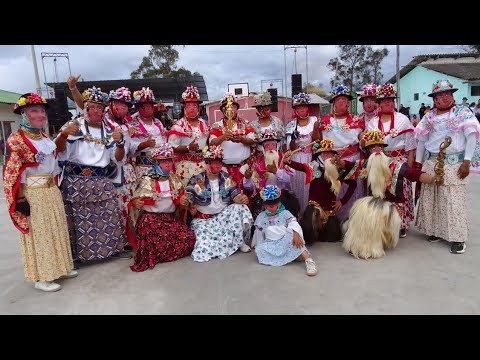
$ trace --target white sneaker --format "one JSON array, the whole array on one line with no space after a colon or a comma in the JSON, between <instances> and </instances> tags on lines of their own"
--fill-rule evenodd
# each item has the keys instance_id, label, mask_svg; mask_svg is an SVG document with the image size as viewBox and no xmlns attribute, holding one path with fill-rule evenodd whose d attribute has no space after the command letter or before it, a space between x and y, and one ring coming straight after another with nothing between
<instances>
[{"instance_id":1,"label":"white sneaker","mask_svg":"<svg viewBox=\"0 0 480 360\"><path fill-rule=\"evenodd\" d=\"M315 263L313 259L309 258L310 259L305 260L306 272L308 276L314 276L316 275L318 271Z\"/></svg>"},{"instance_id":2,"label":"white sneaker","mask_svg":"<svg viewBox=\"0 0 480 360\"><path fill-rule=\"evenodd\" d=\"M35 282L35 289L38 289L47 292L54 292L59 290L62 288L61 285L58 284L51 281L50 282L42 281L38 281L40 282Z\"/></svg>"},{"instance_id":3,"label":"white sneaker","mask_svg":"<svg viewBox=\"0 0 480 360\"><path fill-rule=\"evenodd\" d=\"M242 244L240 247L240 251L244 253L247 253L251 251L250 245L249 247L247 244L243 243Z\"/></svg>"},{"instance_id":4,"label":"white sneaker","mask_svg":"<svg viewBox=\"0 0 480 360\"><path fill-rule=\"evenodd\" d=\"M71 270L69 273L60 277L62 279L67 279L74 278L78 276L78 272L75 270Z\"/></svg>"}]
</instances>

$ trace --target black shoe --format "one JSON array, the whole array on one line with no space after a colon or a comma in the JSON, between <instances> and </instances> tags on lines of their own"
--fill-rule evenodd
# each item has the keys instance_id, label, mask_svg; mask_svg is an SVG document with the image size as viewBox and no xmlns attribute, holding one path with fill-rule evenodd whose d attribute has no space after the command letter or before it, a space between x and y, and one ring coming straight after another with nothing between
<instances>
[{"instance_id":1,"label":"black shoe","mask_svg":"<svg viewBox=\"0 0 480 360\"><path fill-rule=\"evenodd\" d=\"M73 270L77 270L80 269L80 261L78 260L74 260L73 263Z\"/></svg>"},{"instance_id":2,"label":"black shoe","mask_svg":"<svg viewBox=\"0 0 480 360\"><path fill-rule=\"evenodd\" d=\"M401 229L400 232L400 238L405 238L406 236L406 229Z\"/></svg>"},{"instance_id":3,"label":"black shoe","mask_svg":"<svg viewBox=\"0 0 480 360\"><path fill-rule=\"evenodd\" d=\"M123 251L112 255L112 257L123 259L129 259L133 258L133 256L130 251Z\"/></svg>"},{"instance_id":4,"label":"black shoe","mask_svg":"<svg viewBox=\"0 0 480 360\"><path fill-rule=\"evenodd\" d=\"M465 252L466 246L464 242L453 242L451 245L450 252L454 254L461 254Z\"/></svg>"},{"instance_id":5,"label":"black shoe","mask_svg":"<svg viewBox=\"0 0 480 360\"><path fill-rule=\"evenodd\" d=\"M433 235L432 235L428 237L428 241L434 243L441 241L441 238Z\"/></svg>"}]
</instances>

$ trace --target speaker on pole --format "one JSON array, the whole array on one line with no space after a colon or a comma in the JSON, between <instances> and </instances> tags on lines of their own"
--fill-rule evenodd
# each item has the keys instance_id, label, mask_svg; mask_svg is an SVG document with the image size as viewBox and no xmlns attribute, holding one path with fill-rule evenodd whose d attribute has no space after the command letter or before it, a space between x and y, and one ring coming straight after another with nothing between
<instances>
[{"instance_id":1,"label":"speaker on pole","mask_svg":"<svg viewBox=\"0 0 480 360\"><path fill-rule=\"evenodd\" d=\"M270 88L266 90L270 93L272 102L271 109L272 112L278 112L278 100L277 89L275 88Z\"/></svg>"},{"instance_id":2,"label":"speaker on pole","mask_svg":"<svg viewBox=\"0 0 480 360\"><path fill-rule=\"evenodd\" d=\"M295 94L296 95L301 92L302 92L302 74L292 74L292 82L291 80L292 86L292 98Z\"/></svg>"}]
</instances>

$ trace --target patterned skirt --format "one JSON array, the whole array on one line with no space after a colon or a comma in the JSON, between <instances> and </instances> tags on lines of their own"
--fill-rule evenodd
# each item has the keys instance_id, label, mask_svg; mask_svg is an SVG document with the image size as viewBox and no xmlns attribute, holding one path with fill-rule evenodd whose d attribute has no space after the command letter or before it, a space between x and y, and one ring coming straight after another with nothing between
<instances>
[{"instance_id":1,"label":"patterned skirt","mask_svg":"<svg viewBox=\"0 0 480 360\"><path fill-rule=\"evenodd\" d=\"M404 204L402 214L402 224L401 228L407 230L409 227L411 222L414 220L415 216L414 194L413 191L412 182L404 177L403 182L403 188ZM408 157L405 155L395 157L395 161L399 161L408 162Z\"/></svg>"},{"instance_id":2,"label":"patterned skirt","mask_svg":"<svg viewBox=\"0 0 480 360\"><path fill-rule=\"evenodd\" d=\"M195 244L195 233L173 216L175 214L143 212L140 216L137 222L136 229L136 241L138 247L134 259L134 263L131 267L132 271L141 272L148 269L152 269L159 263L174 261L191 254Z\"/></svg>"},{"instance_id":3,"label":"patterned skirt","mask_svg":"<svg viewBox=\"0 0 480 360\"><path fill-rule=\"evenodd\" d=\"M356 180L357 185L356 188L348 202L343 205L336 213L337 218L341 223L348 218L350 209L355 201L362 197L366 196L365 185L365 180L360 178ZM354 162L360 159L360 152L347 157L341 159L348 161ZM341 199L345 194L348 190L348 186L342 184L341 189L336 199Z\"/></svg>"},{"instance_id":4,"label":"patterned skirt","mask_svg":"<svg viewBox=\"0 0 480 360\"><path fill-rule=\"evenodd\" d=\"M461 163L453 165L445 164L444 185L438 186L422 184L417 213L416 224L415 224L419 231L429 236L433 235L451 242L464 242L468 241L469 231L469 223L467 191L468 177L462 180L458 178L457 173ZM434 176L434 171L435 161L427 160L421 170Z\"/></svg>"},{"instance_id":5,"label":"patterned skirt","mask_svg":"<svg viewBox=\"0 0 480 360\"><path fill-rule=\"evenodd\" d=\"M204 161L200 162L189 161L185 160L182 160L175 164L176 169L176 173L181 179L183 186L186 187L190 178L202 172L206 169Z\"/></svg>"},{"instance_id":6,"label":"patterned skirt","mask_svg":"<svg viewBox=\"0 0 480 360\"><path fill-rule=\"evenodd\" d=\"M298 249L293 243L293 233L287 234L280 239L276 240L266 240L255 247L255 252L258 259L259 263L272 266L283 266L298 258L306 249L305 245Z\"/></svg>"},{"instance_id":7,"label":"patterned skirt","mask_svg":"<svg viewBox=\"0 0 480 360\"><path fill-rule=\"evenodd\" d=\"M300 171L296 171L294 175L291 178L290 188L299 200L300 206L300 214L304 214L303 213L308 203L310 184L306 185L305 182L306 178L306 174ZM292 156L292 160L301 163L309 163L313 157L311 153L298 152Z\"/></svg>"},{"instance_id":8,"label":"patterned skirt","mask_svg":"<svg viewBox=\"0 0 480 360\"><path fill-rule=\"evenodd\" d=\"M48 188L25 188L25 196L30 205L31 211L31 215L29 218L29 224L30 230L28 234L21 234L21 247L25 277L29 280L34 282L39 281L52 281L59 278L64 275L68 274L73 268L72 256L63 201L60 191L56 186Z\"/></svg>"},{"instance_id":9,"label":"patterned skirt","mask_svg":"<svg viewBox=\"0 0 480 360\"><path fill-rule=\"evenodd\" d=\"M202 262L208 261L216 257L223 259L231 255L239 249L243 242L249 242L251 234L251 228L253 224L252 214L247 206L242 204L231 204L212 218L208 219L196 219L192 220L191 227L196 236L196 242L192 255L193 261Z\"/></svg>"},{"instance_id":10,"label":"patterned skirt","mask_svg":"<svg viewBox=\"0 0 480 360\"><path fill-rule=\"evenodd\" d=\"M62 183L62 190L72 250L73 260L87 261L104 259L122 251L126 242L126 235L120 208L114 192L114 185L108 179L101 177L86 177L66 175Z\"/></svg>"},{"instance_id":11,"label":"patterned skirt","mask_svg":"<svg viewBox=\"0 0 480 360\"><path fill-rule=\"evenodd\" d=\"M115 194L122 214L124 226L126 226L128 215L128 204L132 198L137 185L135 172L134 167L130 164L124 164L123 169L124 177L123 186L115 188Z\"/></svg>"}]
</instances>

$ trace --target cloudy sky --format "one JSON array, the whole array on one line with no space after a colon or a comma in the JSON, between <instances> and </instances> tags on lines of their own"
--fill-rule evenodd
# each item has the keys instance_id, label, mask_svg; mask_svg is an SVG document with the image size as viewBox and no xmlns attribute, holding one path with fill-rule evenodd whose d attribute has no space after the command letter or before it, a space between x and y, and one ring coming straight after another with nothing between
<instances>
[{"instance_id":1,"label":"cloudy sky","mask_svg":"<svg viewBox=\"0 0 480 360\"><path fill-rule=\"evenodd\" d=\"M333 45L308 45L307 52L302 48L297 50L296 57L293 49L284 50L284 45L188 45L178 48L179 56L178 67L184 66L188 70L202 74L206 83L209 100L219 100L228 89L228 83L249 83L249 91L265 91L273 80L273 87L278 88L278 95L284 95L282 90L285 85L285 66L287 75L287 90L290 86L291 73L302 73L303 81L306 82L306 54L308 51L308 81L316 85L322 84L324 89L328 91L332 74L326 66L330 59L338 55L338 48ZM68 53L72 74L80 74L84 80L129 79L131 72L137 68L143 58L148 53L149 45L35 45L37 62L41 84L46 82L66 81L70 73L67 58L44 58L42 65L41 53L52 52ZM21 93L35 91L35 77L30 45L0 45L0 89ZM400 66L406 65L414 56L424 54L464 52L460 45L400 45ZM396 45L373 45L374 49L387 47L390 52L381 65L385 81L396 73Z\"/></svg>"}]
</instances>

